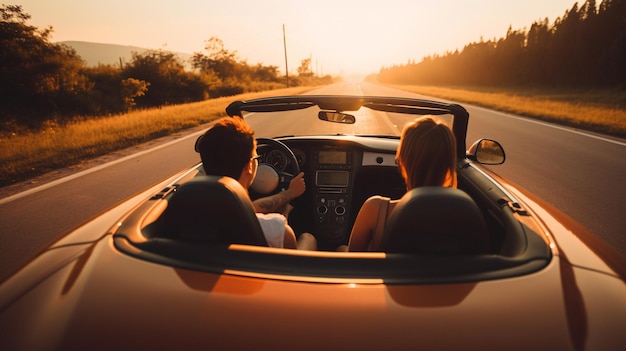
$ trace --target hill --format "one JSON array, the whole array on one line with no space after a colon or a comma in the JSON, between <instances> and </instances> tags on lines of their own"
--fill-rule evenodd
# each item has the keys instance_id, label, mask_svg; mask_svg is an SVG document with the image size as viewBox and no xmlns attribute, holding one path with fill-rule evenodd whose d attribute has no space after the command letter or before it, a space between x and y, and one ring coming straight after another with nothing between
<instances>
[{"instance_id":1,"label":"hill","mask_svg":"<svg viewBox=\"0 0 626 351\"><path fill-rule=\"evenodd\" d=\"M58 44L64 44L76 50L77 54L83 58L87 66L96 66L99 64L108 64L119 65L120 61L127 63L132 59L132 53L134 52L141 53L152 50L150 49L133 46L127 46L114 44L98 43L79 41L63 41ZM191 58L192 54L174 52L186 66L190 66L188 60Z\"/></svg>"}]
</instances>

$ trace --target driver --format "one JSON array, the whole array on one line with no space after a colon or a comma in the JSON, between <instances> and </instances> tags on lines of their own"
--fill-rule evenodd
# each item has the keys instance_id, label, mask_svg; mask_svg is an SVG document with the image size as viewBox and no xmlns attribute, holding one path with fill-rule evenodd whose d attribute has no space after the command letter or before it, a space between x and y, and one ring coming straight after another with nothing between
<instances>
[{"instance_id":1,"label":"driver","mask_svg":"<svg viewBox=\"0 0 626 351\"><path fill-rule=\"evenodd\" d=\"M256 152L256 142L253 129L240 117L224 117L219 119L206 132L198 142L197 150L200 154L206 175L228 176L237 180L246 189L251 185L256 175L258 164L258 156ZM256 200L254 204L256 214L269 246L273 247L298 249L317 250L317 241L311 233L302 233L297 240L293 229L288 225L286 217L290 209L289 201L303 193L305 188L303 173L299 173L290 183L289 190L264 198ZM285 214L269 213L281 207L285 208Z\"/></svg>"}]
</instances>

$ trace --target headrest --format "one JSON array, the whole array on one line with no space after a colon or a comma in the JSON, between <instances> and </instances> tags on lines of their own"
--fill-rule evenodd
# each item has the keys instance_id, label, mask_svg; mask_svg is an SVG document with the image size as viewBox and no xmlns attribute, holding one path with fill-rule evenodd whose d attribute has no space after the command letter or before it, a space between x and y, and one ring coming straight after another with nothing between
<instances>
[{"instance_id":1,"label":"headrest","mask_svg":"<svg viewBox=\"0 0 626 351\"><path fill-rule=\"evenodd\" d=\"M215 244L242 244L268 246L250 200L246 191L238 181L229 177L209 176L198 176L179 187L169 200L168 206L158 220L159 224L157 236L186 241Z\"/></svg>"},{"instance_id":2,"label":"headrest","mask_svg":"<svg viewBox=\"0 0 626 351\"><path fill-rule=\"evenodd\" d=\"M464 192L455 188L433 187L420 187L407 192L400 200L392 212L386 224L382 245L383 251L399 253L445 254L485 254L490 252L490 237L481 212L473 200Z\"/></svg>"}]
</instances>

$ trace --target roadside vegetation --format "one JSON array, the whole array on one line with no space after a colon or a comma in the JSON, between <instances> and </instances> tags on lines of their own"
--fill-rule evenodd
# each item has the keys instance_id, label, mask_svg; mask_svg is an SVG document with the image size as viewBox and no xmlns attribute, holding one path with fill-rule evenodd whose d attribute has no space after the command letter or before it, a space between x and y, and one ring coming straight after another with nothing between
<instances>
[{"instance_id":1,"label":"roadside vegetation","mask_svg":"<svg viewBox=\"0 0 626 351\"><path fill-rule=\"evenodd\" d=\"M119 64L88 67L72 47L51 42L52 27L40 29L29 24L30 16L21 5L0 5L0 136L0 186L7 185L97 156L189 128L204 124L221 115L228 102L234 99L274 94L299 93L313 86L332 83L336 78L329 76L318 76L312 73L310 57L303 59L295 75L280 75L277 66L258 64L252 65L239 58L236 52L227 50L220 38L212 37L205 42L204 51L195 53L189 62L183 62L173 53L161 50L134 53L129 63L120 60Z\"/></svg>"},{"instance_id":2,"label":"roadside vegetation","mask_svg":"<svg viewBox=\"0 0 626 351\"><path fill-rule=\"evenodd\" d=\"M52 27L41 29L29 24L30 16L21 5L0 5L0 12L0 104L0 130L9 131L24 128L32 129L45 128L52 121L62 124L91 116L95 117L128 112L135 110L201 101L227 96L299 86L307 86L331 83L334 78L330 76L316 76L312 71L310 58L303 59L296 75L280 75L277 66L258 64L253 65L238 57L237 52L226 49L223 42L217 37L212 37L205 41L203 51L194 53L189 62L184 62L172 52L161 50L151 50L134 53L129 63L120 59L119 64L88 67L74 49L68 46L51 42Z\"/></svg>"},{"instance_id":3,"label":"roadside vegetation","mask_svg":"<svg viewBox=\"0 0 626 351\"><path fill-rule=\"evenodd\" d=\"M11 184L92 158L191 128L198 127L224 115L226 106L235 99L251 99L278 94L283 95L300 94L312 88L297 87L214 99L199 102L141 110L106 117L77 120L60 125L51 120L37 130L24 129L19 132L0 132L0 187Z\"/></svg>"},{"instance_id":4,"label":"roadside vegetation","mask_svg":"<svg viewBox=\"0 0 626 351\"><path fill-rule=\"evenodd\" d=\"M410 60L405 64L386 67L380 70L377 78L380 83L417 85L502 87L544 87L570 91L574 89L626 89L626 0L604 0L598 6L595 0L588 0L581 6L576 3L560 17L550 23L547 18L534 22L529 29L517 29L509 28L504 38L483 39L466 45L463 49L425 57L418 62Z\"/></svg>"},{"instance_id":5,"label":"roadside vegetation","mask_svg":"<svg viewBox=\"0 0 626 351\"><path fill-rule=\"evenodd\" d=\"M507 88L422 86L413 85L388 85L394 88L434 97L481 106L501 111L539 119L589 131L626 138L626 91L619 89L591 90L539 89Z\"/></svg>"}]
</instances>

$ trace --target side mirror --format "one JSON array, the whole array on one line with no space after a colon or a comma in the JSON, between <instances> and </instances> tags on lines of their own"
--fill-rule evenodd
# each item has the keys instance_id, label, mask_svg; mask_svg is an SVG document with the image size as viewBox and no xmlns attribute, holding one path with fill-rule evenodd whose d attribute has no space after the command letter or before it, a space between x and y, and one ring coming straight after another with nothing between
<instances>
[{"instance_id":1,"label":"side mirror","mask_svg":"<svg viewBox=\"0 0 626 351\"><path fill-rule=\"evenodd\" d=\"M490 165L496 165L503 164L505 160L505 153L503 148L497 141L489 139L480 139L474 143L467 152L466 155L469 159L477 162L481 164Z\"/></svg>"},{"instance_id":2,"label":"side mirror","mask_svg":"<svg viewBox=\"0 0 626 351\"><path fill-rule=\"evenodd\" d=\"M339 112L327 111L321 111L318 113L318 117L320 120L338 123L349 124L354 124L356 120L354 116L349 114Z\"/></svg>"}]
</instances>

